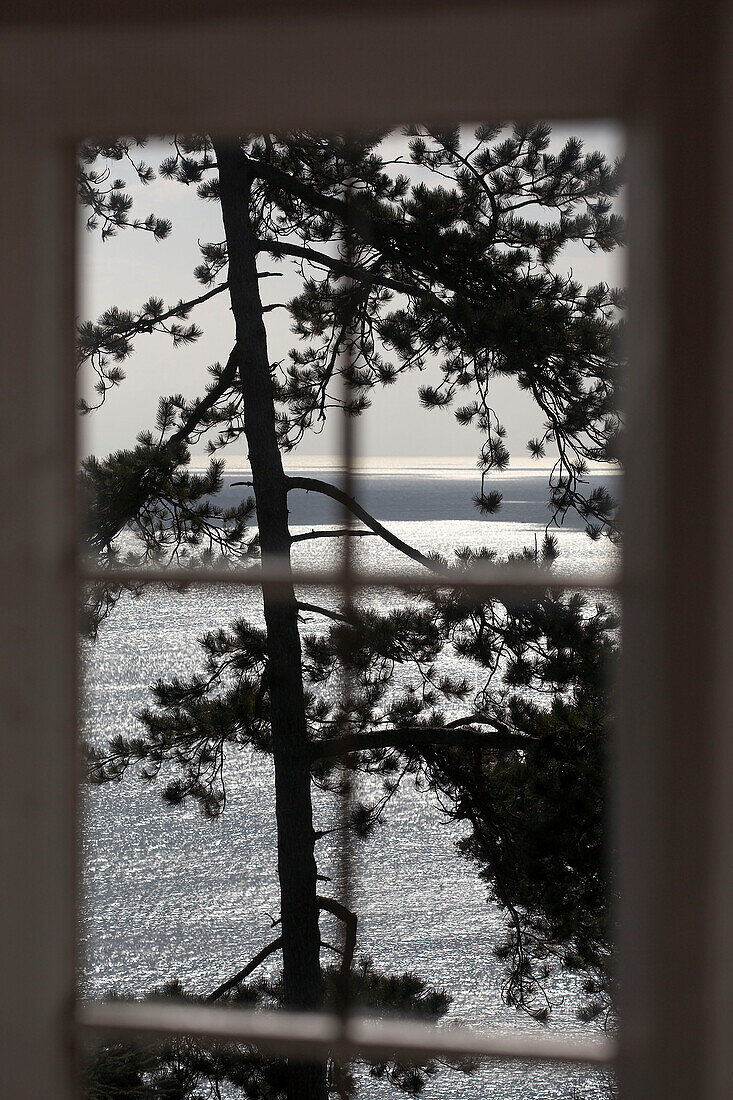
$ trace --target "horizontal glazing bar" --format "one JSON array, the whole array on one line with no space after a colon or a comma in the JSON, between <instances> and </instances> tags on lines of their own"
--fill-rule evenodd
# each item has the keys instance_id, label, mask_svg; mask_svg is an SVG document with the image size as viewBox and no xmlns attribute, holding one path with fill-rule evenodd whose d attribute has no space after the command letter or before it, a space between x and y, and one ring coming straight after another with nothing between
<instances>
[{"instance_id":1,"label":"horizontal glazing bar","mask_svg":"<svg viewBox=\"0 0 733 1100\"><path fill-rule=\"evenodd\" d=\"M292 570L288 565L281 567L272 563L265 567L253 567L241 570L224 568L173 568L166 570L146 568L81 568L80 583L138 584L228 584L258 587L266 584L272 588L294 585L304 587L369 588L379 587L403 590L417 587L434 588L459 588L467 591L509 595L550 590L557 591L572 589L595 590L614 590L620 588L620 575L616 570L599 574L551 573L520 566L500 566L459 571L442 569L423 574L363 572L335 570Z\"/></svg>"},{"instance_id":2,"label":"horizontal glazing bar","mask_svg":"<svg viewBox=\"0 0 733 1100\"><path fill-rule=\"evenodd\" d=\"M470 1029L439 1028L409 1021L387 1021L350 1017L344 1021L333 1015L321 1013L257 1012L194 1005L97 1003L78 1006L75 1023L82 1034L103 1035L114 1039L148 1038L184 1035L206 1040L240 1041L254 1045L264 1054L321 1060L331 1056L344 1061L358 1055L412 1059L430 1057L469 1057L527 1061L546 1061L602 1065L611 1064L616 1056L616 1043L608 1037L582 1041L542 1034L489 1034Z\"/></svg>"}]
</instances>

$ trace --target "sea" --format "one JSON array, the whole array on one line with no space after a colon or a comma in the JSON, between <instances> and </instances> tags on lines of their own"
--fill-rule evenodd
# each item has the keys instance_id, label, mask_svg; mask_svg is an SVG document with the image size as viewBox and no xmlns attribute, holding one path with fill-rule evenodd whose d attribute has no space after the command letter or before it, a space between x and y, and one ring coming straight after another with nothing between
<instances>
[{"instance_id":1,"label":"sea","mask_svg":"<svg viewBox=\"0 0 733 1100\"><path fill-rule=\"evenodd\" d=\"M272 768L269 758L243 748L226 760L227 806L221 817L208 821L191 804L173 809L162 803L159 788L131 773L122 782L84 789L82 798L83 866L83 917L80 983L85 996L102 997L113 991L140 997L176 978L192 993L206 994L239 969L272 938L278 908ZM453 998L446 1021L502 1032L558 1033L591 1038L599 1032L577 1020L578 981L567 976L552 986L553 1011L547 1027L504 1005L501 995L503 967L491 950L502 936L505 921L473 867L455 852L462 829L449 821L432 795L406 780L387 806L384 824L353 850L354 899L359 921L357 956L370 956L378 968L391 973L413 971ZM98 744L116 733L131 735L140 730L137 714L150 700L150 684L174 674L188 676L203 667L198 637L239 617L262 623L259 593L227 584L192 586L183 592L152 585L138 598L123 597L93 643L82 642L82 737ZM491 486L503 493L503 506L495 516L481 517L472 500L481 483L472 458L361 459L354 478L355 497L372 515L410 545L451 558L456 548L488 546L501 557L541 542L548 522L548 468L518 464L492 478ZM584 1067L491 1061L469 1076L447 1068L428 1081L423 1096L443 1100L601 1100L613 1086L606 1073ZM590 541L578 519L568 516L556 535L561 570L589 577L615 567L618 551L605 540ZM292 533L341 525L343 515L329 498L297 490L289 495ZM354 539L358 566L383 571L418 567L377 537ZM340 538L301 541L294 546L294 564L322 569L338 565ZM337 460L327 457L291 460L289 471L340 484L344 474ZM229 462L220 499L228 506L250 491L231 483L248 478L246 463ZM338 844L332 835L317 846L320 872L337 878ZM315 828L328 827L335 815L334 797L314 792ZM588 488L604 485L619 498L620 476L598 467L588 474ZM360 1095L371 1099L395 1093L389 1084L362 1073ZM384 590L364 594L365 603L384 610L402 598ZM444 669L464 672L480 688L483 676L448 654ZM326 589L302 596L310 602L335 607L333 594ZM303 632L323 630L322 621L307 615ZM278 968L275 955L262 968L271 975ZM325 940L340 934L323 921Z\"/></svg>"}]
</instances>

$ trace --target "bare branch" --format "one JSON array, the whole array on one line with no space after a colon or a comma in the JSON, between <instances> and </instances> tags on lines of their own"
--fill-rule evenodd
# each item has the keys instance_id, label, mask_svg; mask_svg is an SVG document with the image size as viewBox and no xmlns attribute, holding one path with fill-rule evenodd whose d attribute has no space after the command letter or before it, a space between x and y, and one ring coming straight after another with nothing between
<instances>
[{"instance_id":1,"label":"bare branch","mask_svg":"<svg viewBox=\"0 0 733 1100\"><path fill-rule=\"evenodd\" d=\"M301 601L298 601L298 610L318 614L331 619L336 622L348 624L352 621L350 618L336 611L317 605Z\"/></svg>"},{"instance_id":2,"label":"bare branch","mask_svg":"<svg viewBox=\"0 0 733 1100\"><path fill-rule=\"evenodd\" d=\"M232 977L223 983L205 998L206 1003L215 1001L245 980L263 961L281 947L283 937L279 936L254 956L249 963Z\"/></svg>"},{"instance_id":3,"label":"bare branch","mask_svg":"<svg viewBox=\"0 0 733 1100\"><path fill-rule=\"evenodd\" d=\"M373 731L369 733L348 735L312 743L310 751L311 760L337 758L354 753L376 749L389 748L407 749L434 746L457 747L476 747L489 752L507 752L530 748L534 742L532 738L511 733L506 727L496 727L492 733L469 727L448 725L439 727L404 727Z\"/></svg>"},{"instance_id":4,"label":"bare branch","mask_svg":"<svg viewBox=\"0 0 733 1100\"><path fill-rule=\"evenodd\" d=\"M347 528L327 530L320 531L312 530L308 532L291 536L291 542L297 542L320 538L341 537L345 536L358 537L372 536L377 533L370 530L366 531Z\"/></svg>"},{"instance_id":5,"label":"bare branch","mask_svg":"<svg viewBox=\"0 0 733 1100\"><path fill-rule=\"evenodd\" d=\"M336 487L319 479L300 476L288 476L286 482L288 491L295 489L302 489L308 492L316 492L329 497L340 503L374 532L388 543L408 557L434 572L442 568L440 564L394 535L365 510L357 501Z\"/></svg>"},{"instance_id":6,"label":"bare branch","mask_svg":"<svg viewBox=\"0 0 733 1100\"><path fill-rule=\"evenodd\" d=\"M337 900L324 897L319 895L316 899L318 905L321 910L329 912L345 923L345 937L341 968L341 978L344 979L351 969L356 944L358 916Z\"/></svg>"}]
</instances>

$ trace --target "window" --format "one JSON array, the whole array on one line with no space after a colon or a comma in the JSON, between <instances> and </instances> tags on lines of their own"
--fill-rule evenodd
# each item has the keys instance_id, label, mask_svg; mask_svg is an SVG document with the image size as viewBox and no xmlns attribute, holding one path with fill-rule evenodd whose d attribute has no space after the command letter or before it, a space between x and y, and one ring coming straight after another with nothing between
<instances>
[{"instance_id":1,"label":"window","mask_svg":"<svg viewBox=\"0 0 733 1100\"><path fill-rule=\"evenodd\" d=\"M633 7L598 4L578 10L552 5L541 11L468 5L448 15L371 12L345 22L327 4L277 27L259 10L238 25L150 23L143 35L112 24L11 27L2 48L23 108L5 117L5 145L24 172L9 172L3 200L19 269L3 302L3 338L11 356L6 388L13 453L26 479L12 478L7 509L14 522L2 571L8 640L3 663L8 702L8 796L3 805L7 895L7 998L11 1056L5 1069L14 1095L74 1095L68 1060L68 1027L203 1031L233 1026L209 1015L196 1021L137 1007L135 1020L90 1014L72 1022L74 904L74 477L71 341L71 155L75 139L86 133L169 130L171 120L201 129L214 114L223 130L237 130L242 103L274 124L291 118L295 101L307 122L326 126L349 109L355 126L375 117L439 114L476 118L490 101L496 115L626 115L633 144L632 212L637 234L631 253L636 328L630 402L636 421L628 456L624 703L619 740L619 829L623 891L621 971L624 994L621 1074L628 1095L721 1096L730 1067L721 1029L730 969L725 964L729 760L724 739L729 689L726 607L730 585L711 532L728 526L728 509L716 479L730 397L721 367L727 320L720 308L729 277L719 253L725 206L703 168L727 140L715 78L722 71L723 14L691 19L677 9L658 25ZM353 1034L327 1018L296 1022L280 1017L260 1044L279 1051L283 1042L435 1049L435 1037L375 1029ZM518 38L526 49L523 80L500 50L487 71L485 43ZM206 62L209 76L202 99L179 77L185 55ZM655 43L644 88L630 80L631 58ZM112 61L126 77L124 98L108 79ZM258 69L276 40L280 65ZM451 74L460 62L460 88ZM376 82L374 56L383 59ZM547 42L556 49L548 67Z\"/></svg>"}]
</instances>

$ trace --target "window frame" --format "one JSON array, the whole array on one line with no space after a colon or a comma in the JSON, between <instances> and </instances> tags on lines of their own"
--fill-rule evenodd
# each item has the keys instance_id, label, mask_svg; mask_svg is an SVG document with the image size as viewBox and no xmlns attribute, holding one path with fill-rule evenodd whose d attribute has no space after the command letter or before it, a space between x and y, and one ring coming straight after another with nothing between
<instances>
[{"instance_id":1,"label":"window frame","mask_svg":"<svg viewBox=\"0 0 733 1100\"><path fill-rule=\"evenodd\" d=\"M419 116L471 119L491 112L499 117L617 118L626 126L631 162L631 361L625 507L624 636L615 782L617 866L621 887L619 962L622 1000L618 1065L623 1097L725 1097L733 1077L733 1060L725 1031L732 979L733 752L724 734L733 716L733 584L723 549L733 523L722 474L733 393L726 369L731 321L724 305L733 274L723 243L731 227L723 183L733 149L726 126L731 98L731 17L726 5L610 1L433 4L398 2L345 12L339 4L279 2L276 15L262 4L219 4L200 19L187 4L173 23L170 5L132 5L122 21L86 2L56 8L57 19L28 22L9 14L1 41L3 186L0 201L13 270L0 301L8 443L15 464L7 488L8 538L0 541L0 584L5 618L0 661L8 791L0 803L2 833L3 1025L9 1052L1 1070L10 1095L72 1098L77 1030L144 1031L142 1020L118 1023L75 1009L77 860L76 593L80 578L75 545L76 477L73 352L75 215L72 160L77 141L90 133L164 132L207 129L213 116L224 132L247 124L287 125L355 127ZM321 1033L322 1042L350 1049L394 1045L385 1028ZM551 1058L550 1043L513 1052L493 1036L496 1054ZM404 1045L429 1042L402 1024ZM518 50L490 50L487 42L517 42ZM556 1057L573 1057L560 1040Z\"/></svg>"}]
</instances>

